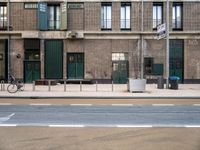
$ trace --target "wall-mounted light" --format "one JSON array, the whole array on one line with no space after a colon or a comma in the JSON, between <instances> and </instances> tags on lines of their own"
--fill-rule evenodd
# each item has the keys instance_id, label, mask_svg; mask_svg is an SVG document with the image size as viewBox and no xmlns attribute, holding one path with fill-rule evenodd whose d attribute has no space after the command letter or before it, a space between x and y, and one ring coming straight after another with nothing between
<instances>
[{"instance_id":1,"label":"wall-mounted light","mask_svg":"<svg viewBox=\"0 0 200 150\"><path fill-rule=\"evenodd\" d=\"M20 59L18 58L21 58L21 54L18 54L17 53L16 58Z\"/></svg>"},{"instance_id":2,"label":"wall-mounted light","mask_svg":"<svg viewBox=\"0 0 200 150\"><path fill-rule=\"evenodd\" d=\"M0 60L3 60L3 54L1 52L0 56Z\"/></svg>"}]
</instances>

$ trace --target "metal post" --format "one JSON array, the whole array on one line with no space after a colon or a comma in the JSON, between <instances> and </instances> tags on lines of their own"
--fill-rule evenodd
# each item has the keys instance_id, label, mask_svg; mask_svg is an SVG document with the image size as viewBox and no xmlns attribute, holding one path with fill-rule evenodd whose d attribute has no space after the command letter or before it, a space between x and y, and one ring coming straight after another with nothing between
<instances>
[{"instance_id":1,"label":"metal post","mask_svg":"<svg viewBox=\"0 0 200 150\"><path fill-rule=\"evenodd\" d=\"M1 82L1 91L4 91L5 89L5 84L3 79Z\"/></svg>"},{"instance_id":2,"label":"metal post","mask_svg":"<svg viewBox=\"0 0 200 150\"><path fill-rule=\"evenodd\" d=\"M112 93L114 91L114 87L113 82L112 80Z\"/></svg>"},{"instance_id":3,"label":"metal post","mask_svg":"<svg viewBox=\"0 0 200 150\"><path fill-rule=\"evenodd\" d=\"M169 86L169 0L167 0L167 3L166 8L167 6L166 11L166 87L168 90Z\"/></svg>"},{"instance_id":4,"label":"metal post","mask_svg":"<svg viewBox=\"0 0 200 150\"><path fill-rule=\"evenodd\" d=\"M35 81L33 81L33 89L31 90L35 91Z\"/></svg>"},{"instance_id":5,"label":"metal post","mask_svg":"<svg viewBox=\"0 0 200 150\"><path fill-rule=\"evenodd\" d=\"M64 92L66 92L66 78L64 81Z\"/></svg>"},{"instance_id":6,"label":"metal post","mask_svg":"<svg viewBox=\"0 0 200 150\"><path fill-rule=\"evenodd\" d=\"M49 79L48 81L48 91L52 90L51 89L51 84Z\"/></svg>"},{"instance_id":7,"label":"metal post","mask_svg":"<svg viewBox=\"0 0 200 150\"><path fill-rule=\"evenodd\" d=\"M98 90L98 81L96 81L96 93Z\"/></svg>"},{"instance_id":8,"label":"metal post","mask_svg":"<svg viewBox=\"0 0 200 150\"><path fill-rule=\"evenodd\" d=\"M82 91L82 81L80 81L80 91Z\"/></svg>"}]
</instances>

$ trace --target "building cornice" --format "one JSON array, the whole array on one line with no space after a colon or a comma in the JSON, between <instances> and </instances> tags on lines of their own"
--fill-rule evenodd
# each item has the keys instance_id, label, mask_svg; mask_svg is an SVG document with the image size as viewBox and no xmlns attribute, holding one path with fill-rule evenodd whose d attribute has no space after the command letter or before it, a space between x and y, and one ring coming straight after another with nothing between
<instances>
[{"instance_id":1,"label":"building cornice","mask_svg":"<svg viewBox=\"0 0 200 150\"><path fill-rule=\"evenodd\" d=\"M103 32L101 31L76 31L77 33L82 35L82 37L74 38L73 39L73 40L82 39L140 39L140 36L143 35L144 39L157 39L157 33L156 31L152 32L153 31L145 32L134 32L128 31L124 32L108 31ZM16 37L21 37L22 39L27 38L49 39L72 39L69 37L69 33L72 31L1 31L0 34L1 37L4 37L9 35L12 36ZM170 35L170 39L196 39L200 40L200 31L180 31L174 32L174 31L169 33Z\"/></svg>"}]
</instances>

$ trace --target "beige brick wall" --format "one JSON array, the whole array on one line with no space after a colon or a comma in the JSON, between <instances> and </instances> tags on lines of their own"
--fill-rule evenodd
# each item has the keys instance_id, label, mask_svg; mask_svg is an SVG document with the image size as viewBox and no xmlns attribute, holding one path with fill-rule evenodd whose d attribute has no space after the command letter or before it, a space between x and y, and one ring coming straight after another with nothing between
<instances>
[{"instance_id":1,"label":"beige brick wall","mask_svg":"<svg viewBox=\"0 0 200 150\"><path fill-rule=\"evenodd\" d=\"M83 52L85 56L85 78L106 79L111 79L112 71L112 53L115 52L120 52L127 53L130 55L129 60L131 62L132 57L131 56L132 52L134 52L138 51L138 45L137 40L73 40L65 40L64 43L64 51L67 53L78 53ZM131 64L130 62L129 64L130 72L130 76L134 75L132 62Z\"/></svg>"},{"instance_id":2,"label":"beige brick wall","mask_svg":"<svg viewBox=\"0 0 200 150\"><path fill-rule=\"evenodd\" d=\"M24 9L24 3L11 3L10 7L12 8L10 8L11 14L11 25L14 31L15 30L37 30L37 9Z\"/></svg>"},{"instance_id":3,"label":"beige brick wall","mask_svg":"<svg viewBox=\"0 0 200 150\"><path fill-rule=\"evenodd\" d=\"M144 5L144 23L143 21L144 25L144 31L152 31L152 26L153 28L152 21L152 13L153 9L152 11L153 5L153 3L151 2L145 2Z\"/></svg>"},{"instance_id":4,"label":"beige brick wall","mask_svg":"<svg viewBox=\"0 0 200 150\"><path fill-rule=\"evenodd\" d=\"M11 68L10 73L14 75L17 78L23 78L23 65L24 55L24 51L23 44L24 46L24 41L20 39L19 40L17 39L12 39L10 42L10 66ZM19 54L21 55L21 58L17 58L16 55Z\"/></svg>"},{"instance_id":5,"label":"beige brick wall","mask_svg":"<svg viewBox=\"0 0 200 150\"><path fill-rule=\"evenodd\" d=\"M120 29L120 11L121 3L119 2L113 2L112 5L112 31L119 31Z\"/></svg>"},{"instance_id":6,"label":"beige brick wall","mask_svg":"<svg viewBox=\"0 0 200 150\"><path fill-rule=\"evenodd\" d=\"M23 3L11 3L10 5L11 9L10 7L11 15L11 25L14 31L15 30L24 30L24 14L23 10L24 6Z\"/></svg>"},{"instance_id":7,"label":"beige brick wall","mask_svg":"<svg viewBox=\"0 0 200 150\"><path fill-rule=\"evenodd\" d=\"M84 22L85 26L85 30L88 31L100 31L101 29L101 3L95 3L97 2L91 3L88 2L84 3L84 7L85 13L84 11L85 20Z\"/></svg>"},{"instance_id":8,"label":"beige brick wall","mask_svg":"<svg viewBox=\"0 0 200 150\"><path fill-rule=\"evenodd\" d=\"M196 2L184 2L183 5L184 10L183 11L183 19L184 19L183 23L183 27L184 31L188 31L187 30L191 31L200 30L200 3L198 2L194 3Z\"/></svg>"},{"instance_id":9,"label":"beige brick wall","mask_svg":"<svg viewBox=\"0 0 200 150\"><path fill-rule=\"evenodd\" d=\"M165 75L165 69L166 69L165 65L166 57L165 58L166 54L166 44L165 40L145 40L145 46L146 44L144 51L144 56L147 57L153 57L155 65L156 64L163 64L164 70L163 69Z\"/></svg>"},{"instance_id":10,"label":"beige brick wall","mask_svg":"<svg viewBox=\"0 0 200 150\"><path fill-rule=\"evenodd\" d=\"M189 39L191 40L185 40L184 43L185 41L184 48L184 73L185 79L200 79L200 58L199 60L200 52L200 40L195 40Z\"/></svg>"},{"instance_id":11,"label":"beige brick wall","mask_svg":"<svg viewBox=\"0 0 200 150\"><path fill-rule=\"evenodd\" d=\"M131 16L131 27L132 31L140 31L141 29L140 30L141 26L141 16L140 9L141 7L139 2L135 2L131 4L131 13L132 11Z\"/></svg>"},{"instance_id":12,"label":"beige brick wall","mask_svg":"<svg viewBox=\"0 0 200 150\"><path fill-rule=\"evenodd\" d=\"M68 26L68 30L83 30L84 28L84 9L68 9L68 13L67 17L68 16L67 20Z\"/></svg>"}]
</instances>

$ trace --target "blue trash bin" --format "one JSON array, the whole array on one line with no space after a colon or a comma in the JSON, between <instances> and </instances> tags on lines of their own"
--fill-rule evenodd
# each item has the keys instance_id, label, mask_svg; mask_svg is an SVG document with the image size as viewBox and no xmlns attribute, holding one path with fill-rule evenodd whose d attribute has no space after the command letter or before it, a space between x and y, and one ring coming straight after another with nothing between
<instances>
[{"instance_id":1,"label":"blue trash bin","mask_svg":"<svg viewBox=\"0 0 200 150\"><path fill-rule=\"evenodd\" d=\"M170 76L169 79L169 87L170 89L174 89L177 90L178 88L178 82L180 79L180 77L176 76Z\"/></svg>"}]
</instances>

